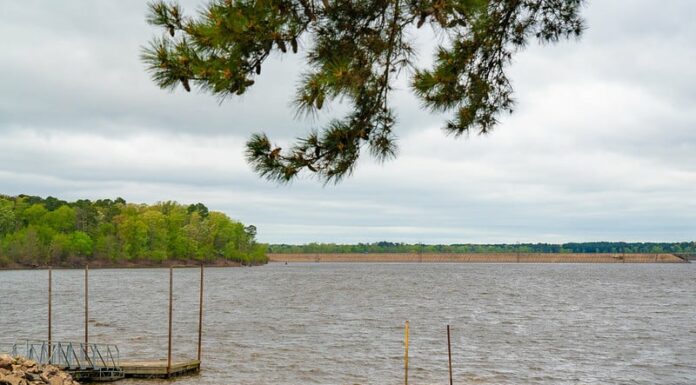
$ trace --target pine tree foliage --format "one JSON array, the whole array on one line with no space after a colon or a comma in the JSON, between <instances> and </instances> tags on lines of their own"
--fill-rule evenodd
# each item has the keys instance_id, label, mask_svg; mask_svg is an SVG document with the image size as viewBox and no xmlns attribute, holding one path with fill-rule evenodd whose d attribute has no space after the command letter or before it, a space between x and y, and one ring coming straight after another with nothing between
<instances>
[{"instance_id":1,"label":"pine tree foliage","mask_svg":"<svg viewBox=\"0 0 696 385\"><path fill-rule=\"evenodd\" d=\"M331 120L320 132L312 132L285 150L273 144L265 134L254 134L247 144L246 158L259 174L275 181L290 181L305 169L327 182L339 180L352 173L363 148L380 161L393 158L397 151L394 132L396 117L388 99L396 77L405 69L411 77L411 88L429 110L453 113L445 127L446 131L457 136L470 132L487 133L495 126L501 114L513 112L512 87L505 71L513 55L532 40L547 43L581 35L584 23L579 13L584 0L213 0L195 16L185 16L180 6L173 2L159 1L150 4L148 22L164 29L164 35L153 39L142 55L155 82L162 88L173 89L179 84L188 92L193 86L221 97L244 94L261 74L264 62L273 51L282 54L303 52L310 69L301 77L294 101L299 113L315 114L331 101L342 100L352 107L346 117ZM436 50L433 68L416 68L411 36L426 24L445 40Z\"/></svg>"}]
</instances>

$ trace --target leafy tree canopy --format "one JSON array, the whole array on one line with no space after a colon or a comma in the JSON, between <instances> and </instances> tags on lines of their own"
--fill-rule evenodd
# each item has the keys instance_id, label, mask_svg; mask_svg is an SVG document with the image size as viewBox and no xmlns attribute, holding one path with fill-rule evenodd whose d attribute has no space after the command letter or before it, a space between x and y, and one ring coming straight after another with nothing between
<instances>
[{"instance_id":1,"label":"leafy tree canopy","mask_svg":"<svg viewBox=\"0 0 696 385\"><path fill-rule=\"evenodd\" d=\"M396 153L394 129L396 117L388 99L395 79L402 70L409 70L411 89L428 110L453 113L443 129L456 136L471 132L487 133L494 127L500 114L513 112L512 87L505 71L513 55L533 39L546 43L581 35L584 23L579 14L582 0L213 0L195 16L186 16L178 4L166 0L150 3L148 22L164 29L163 37L154 37L142 55L155 82L162 88L173 89L179 84L188 92L194 86L221 97L244 94L261 73L264 62L273 51L282 54L304 52L309 70L301 76L294 102L299 113L315 114L329 102L337 99L349 103L353 109L345 117L333 119L322 130L311 132L286 150L277 146L263 133L254 134L247 143L246 156L255 171L272 181L290 181L305 169L327 182L335 182L352 173L363 147L379 160L391 159ZM445 40L435 50L433 68L416 68L414 61L414 48L409 36L426 24Z\"/></svg>"},{"instance_id":2,"label":"leafy tree canopy","mask_svg":"<svg viewBox=\"0 0 696 385\"><path fill-rule=\"evenodd\" d=\"M235 221L223 213L211 211L202 203L186 206L170 201L150 205L126 203L122 198L98 200L94 202L87 200L68 202L51 197L45 198L23 195L15 197L0 195L0 267L15 265L39 265L74 266L96 261L108 265L117 265L131 262L160 263L167 260L193 260L206 261L229 260L251 265L266 263L265 245L257 243L255 227ZM253 234L247 229L254 228Z\"/></svg>"}]
</instances>

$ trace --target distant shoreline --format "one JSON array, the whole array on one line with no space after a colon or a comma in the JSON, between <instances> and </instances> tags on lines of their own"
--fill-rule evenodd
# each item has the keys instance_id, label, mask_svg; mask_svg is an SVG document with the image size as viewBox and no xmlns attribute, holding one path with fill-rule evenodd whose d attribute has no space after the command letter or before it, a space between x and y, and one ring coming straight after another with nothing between
<instances>
[{"instance_id":1,"label":"distant shoreline","mask_svg":"<svg viewBox=\"0 0 696 385\"><path fill-rule=\"evenodd\" d=\"M632 254L610 253L480 253L425 253L421 254L415 253L367 253L361 254L357 253L333 254L324 253L282 254L273 253L268 254L269 262L361 262L365 263L374 262L401 262L458 263L688 263L688 261L673 254Z\"/></svg>"},{"instance_id":2,"label":"distant shoreline","mask_svg":"<svg viewBox=\"0 0 696 385\"><path fill-rule=\"evenodd\" d=\"M96 260L97 261L77 262L68 262L56 264L49 267L57 270L84 269L86 264L92 269L136 269L159 268L168 268L173 265L180 267L189 267L191 268L200 267L201 263L206 267L241 267L242 265L238 262L222 259L212 261L180 260L169 260L161 262L157 262L144 260L140 261L120 261L116 262ZM49 265L25 265L16 263L12 263L7 266L0 267L0 271L19 270L36 270L47 269Z\"/></svg>"}]
</instances>

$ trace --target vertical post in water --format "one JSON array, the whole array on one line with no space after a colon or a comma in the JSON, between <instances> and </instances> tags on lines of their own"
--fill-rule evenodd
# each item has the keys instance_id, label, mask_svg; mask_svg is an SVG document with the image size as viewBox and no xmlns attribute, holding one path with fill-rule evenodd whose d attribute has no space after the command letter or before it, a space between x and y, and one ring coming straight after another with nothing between
<instances>
[{"instance_id":1,"label":"vertical post in water","mask_svg":"<svg viewBox=\"0 0 696 385\"><path fill-rule=\"evenodd\" d=\"M404 385L408 385L408 359L409 337L409 322L408 319L405 323L405 338L404 342L405 346L404 365L405 370L404 377Z\"/></svg>"},{"instance_id":2,"label":"vertical post in water","mask_svg":"<svg viewBox=\"0 0 696 385\"><path fill-rule=\"evenodd\" d=\"M87 346L89 342L89 325L88 327L89 315L89 269L88 265L85 265L85 279L84 288L85 292L84 297L85 297L84 312L84 324L85 354L87 354Z\"/></svg>"},{"instance_id":3,"label":"vertical post in water","mask_svg":"<svg viewBox=\"0 0 696 385\"><path fill-rule=\"evenodd\" d=\"M167 370L167 377L170 377L171 369L171 364L172 342L172 326L173 304L173 266L170 266L169 292L169 313L168 336L168 347Z\"/></svg>"},{"instance_id":4,"label":"vertical post in water","mask_svg":"<svg viewBox=\"0 0 696 385\"><path fill-rule=\"evenodd\" d=\"M200 272L200 287L199 310L199 317L198 340L198 352L197 357L200 365L201 360L202 332L203 308L203 302L204 280L204 267L201 263Z\"/></svg>"},{"instance_id":5,"label":"vertical post in water","mask_svg":"<svg viewBox=\"0 0 696 385\"><path fill-rule=\"evenodd\" d=\"M453 385L452 368L451 344L450 333L450 325L447 325L447 336L448 352L449 372L449 385Z\"/></svg>"},{"instance_id":6,"label":"vertical post in water","mask_svg":"<svg viewBox=\"0 0 696 385\"><path fill-rule=\"evenodd\" d=\"M51 363L52 347L52 268L53 267L49 266L48 273L48 350L47 355L49 364Z\"/></svg>"}]
</instances>

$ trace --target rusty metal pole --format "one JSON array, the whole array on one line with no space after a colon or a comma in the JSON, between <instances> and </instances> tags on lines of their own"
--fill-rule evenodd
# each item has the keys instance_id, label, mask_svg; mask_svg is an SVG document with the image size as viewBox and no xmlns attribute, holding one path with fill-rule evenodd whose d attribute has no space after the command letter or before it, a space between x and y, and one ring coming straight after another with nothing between
<instances>
[{"instance_id":1,"label":"rusty metal pole","mask_svg":"<svg viewBox=\"0 0 696 385\"><path fill-rule=\"evenodd\" d=\"M201 263L200 270L200 287L199 310L199 317L198 340L198 352L197 357L200 365L201 360L202 344L202 333L203 311L203 303L204 281L204 267Z\"/></svg>"},{"instance_id":2,"label":"rusty metal pole","mask_svg":"<svg viewBox=\"0 0 696 385\"><path fill-rule=\"evenodd\" d=\"M84 335L85 341L85 350L89 342L89 325L88 327L89 315L89 269L88 265L85 265L85 282L84 286L85 294L84 325L85 337Z\"/></svg>"},{"instance_id":3,"label":"rusty metal pole","mask_svg":"<svg viewBox=\"0 0 696 385\"><path fill-rule=\"evenodd\" d=\"M52 347L52 268L53 267L49 266L48 273L48 353L47 351L49 365L51 363Z\"/></svg>"},{"instance_id":4,"label":"rusty metal pole","mask_svg":"<svg viewBox=\"0 0 696 385\"><path fill-rule=\"evenodd\" d=\"M169 314L168 337L168 347L167 370L167 377L170 377L171 369L171 364L172 342L172 326L173 304L173 266L170 266L169 294Z\"/></svg>"},{"instance_id":5,"label":"rusty metal pole","mask_svg":"<svg viewBox=\"0 0 696 385\"><path fill-rule=\"evenodd\" d=\"M404 365L405 370L404 377L404 385L408 385L408 360L409 338L409 322L408 319L405 323L405 338L404 345L405 343Z\"/></svg>"},{"instance_id":6,"label":"rusty metal pole","mask_svg":"<svg viewBox=\"0 0 696 385\"><path fill-rule=\"evenodd\" d=\"M452 363L451 346L450 329L450 325L447 325L447 339L448 349L449 369L449 385L453 385L452 368Z\"/></svg>"}]
</instances>

